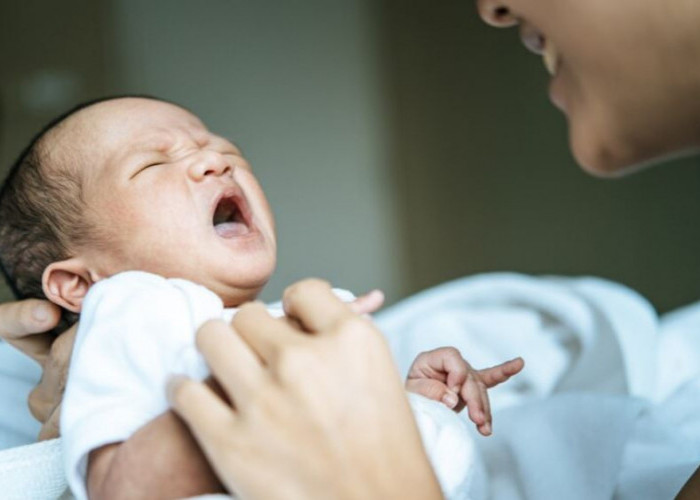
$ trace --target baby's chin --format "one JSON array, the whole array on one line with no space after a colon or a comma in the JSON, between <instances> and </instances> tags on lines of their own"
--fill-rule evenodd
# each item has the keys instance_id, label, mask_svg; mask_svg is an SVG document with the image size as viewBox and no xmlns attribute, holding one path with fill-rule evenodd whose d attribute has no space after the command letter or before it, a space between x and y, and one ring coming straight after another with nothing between
<instances>
[{"instance_id":1,"label":"baby's chin","mask_svg":"<svg viewBox=\"0 0 700 500\"><path fill-rule=\"evenodd\" d=\"M208 287L220 297L225 307L237 307L245 303L256 300L269 280L269 276L262 280L257 280L244 283L239 283L235 285L221 285L214 287Z\"/></svg>"}]
</instances>

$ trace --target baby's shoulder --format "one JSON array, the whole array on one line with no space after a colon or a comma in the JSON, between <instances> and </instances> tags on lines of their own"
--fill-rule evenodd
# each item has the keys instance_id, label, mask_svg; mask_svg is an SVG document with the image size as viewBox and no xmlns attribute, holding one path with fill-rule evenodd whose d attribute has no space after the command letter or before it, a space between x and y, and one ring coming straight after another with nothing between
<instances>
[{"instance_id":1,"label":"baby's shoulder","mask_svg":"<svg viewBox=\"0 0 700 500\"><path fill-rule=\"evenodd\" d=\"M101 280L94 284L88 292L88 296L118 296L122 295L132 297L144 294L152 298L162 295L166 296L179 295L190 297L205 296L219 301L218 296L204 286L182 278L166 278L160 275L144 271L131 270L122 272Z\"/></svg>"},{"instance_id":2,"label":"baby's shoulder","mask_svg":"<svg viewBox=\"0 0 700 500\"><path fill-rule=\"evenodd\" d=\"M133 292L143 289L143 290L150 291L169 288L168 280L160 275L143 271L124 271L99 281L93 285L88 293L93 295L109 293L111 294L116 293L122 290Z\"/></svg>"},{"instance_id":3,"label":"baby's shoulder","mask_svg":"<svg viewBox=\"0 0 700 500\"><path fill-rule=\"evenodd\" d=\"M106 312L118 314L127 314L134 311L140 313L147 309L153 315L160 313L172 314L176 311L186 312L195 316L209 316L222 313L223 305L221 299L206 287L184 279L169 278L143 271L125 271L100 281L90 289L83 304L81 319L94 313L102 315Z\"/></svg>"}]
</instances>

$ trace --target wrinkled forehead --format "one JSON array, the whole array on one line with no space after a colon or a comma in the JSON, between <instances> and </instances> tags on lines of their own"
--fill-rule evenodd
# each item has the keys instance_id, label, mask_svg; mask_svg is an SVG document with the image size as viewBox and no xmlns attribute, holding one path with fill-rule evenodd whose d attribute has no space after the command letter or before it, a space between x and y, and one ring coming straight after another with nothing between
<instances>
[{"instance_id":1,"label":"wrinkled forehead","mask_svg":"<svg viewBox=\"0 0 700 500\"><path fill-rule=\"evenodd\" d=\"M194 115L181 107L161 101L137 98L125 98L99 103L85 109L74 115L77 135L89 140L86 145L94 145L105 151L115 147L124 148L150 137L166 136L176 132L183 132L195 137L207 135L208 131L202 122Z\"/></svg>"},{"instance_id":2,"label":"wrinkled forehead","mask_svg":"<svg viewBox=\"0 0 700 500\"><path fill-rule=\"evenodd\" d=\"M147 145L155 149L164 149L176 134L185 135L196 141L204 141L209 135L207 128L196 116L181 107L161 101L141 98L123 98L98 103L83 109L68 118L49 134L47 141L49 153L64 165L71 165L82 172L88 164L92 173L98 173L101 166L117 155L122 156L133 150L141 149ZM69 160L68 164L62 160Z\"/></svg>"}]
</instances>

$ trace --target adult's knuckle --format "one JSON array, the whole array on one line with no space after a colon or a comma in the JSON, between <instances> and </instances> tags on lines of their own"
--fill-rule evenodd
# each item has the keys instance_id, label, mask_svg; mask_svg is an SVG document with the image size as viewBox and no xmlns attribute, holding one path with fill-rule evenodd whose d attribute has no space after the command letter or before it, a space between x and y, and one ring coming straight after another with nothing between
<instances>
[{"instance_id":1,"label":"adult's knuckle","mask_svg":"<svg viewBox=\"0 0 700 500\"><path fill-rule=\"evenodd\" d=\"M195 393L195 382L191 380L183 380L178 382L175 386L170 389L170 397L175 407L182 408L188 407L188 402L191 400Z\"/></svg>"},{"instance_id":2,"label":"adult's knuckle","mask_svg":"<svg viewBox=\"0 0 700 500\"><path fill-rule=\"evenodd\" d=\"M299 377L308 372L317 360L316 354L306 347L299 345L289 346L277 353L277 370L281 378L287 381L297 380Z\"/></svg>"},{"instance_id":3,"label":"adult's knuckle","mask_svg":"<svg viewBox=\"0 0 700 500\"><path fill-rule=\"evenodd\" d=\"M259 314L266 310L265 305L258 301L254 301L245 304L241 306L232 320L231 324L232 324L234 328L238 327L239 328L244 327L251 322L255 321Z\"/></svg>"},{"instance_id":4,"label":"adult's knuckle","mask_svg":"<svg viewBox=\"0 0 700 500\"><path fill-rule=\"evenodd\" d=\"M53 342L50 349L50 354L53 359L68 360L71 356L73 344L74 339L70 336L59 335Z\"/></svg>"},{"instance_id":5,"label":"adult's knuckle","mask_svg":"<svg viewBox=\"0 0 700 500\"><path fill-rule=\"evenodd\" d=\"M229 327L221 319L213 319L205 322L199 329L195 337L195 344L198 350L205 352L209 350L216 345L217 339L221 331Z\"/></svg>"},{"instance_id":6,"label":"adult's knuckle","mask_svg":"<svg viewBox=\"0 0 700 500\"><path fill-rule=\"evenodd\" d=\"M341 336L365 341L370 340L376 337L374 329L370 322L361 316L349 314L339 321L337 326L338 334Z\"/></svg>"},{"instance_id":7,"label":"adult's knuckle","mask_svg":"<svg viewBox=\"0 0 700 500\"><path fill-rule=\"evenodd\" d=\"M43 393L37 385L30 393L28 397L27 403L31 414L35 418L40 422L44 422L48 416L47 405L45 400L43 397Z\"/></svg>"},{"instance_id":8,"label":"adult's knuckle","mask_svg":"<svg viewBox=\"0 0 700 500\"><path fill-rule=\"evenodd\" d=\"M318 278L309 278L302 280L295 283L286 288L284 295L285 300L295 300L299 295L309 293L320 291L329 290L331 287L329 282Z\"/></svg>"}]
</instances>

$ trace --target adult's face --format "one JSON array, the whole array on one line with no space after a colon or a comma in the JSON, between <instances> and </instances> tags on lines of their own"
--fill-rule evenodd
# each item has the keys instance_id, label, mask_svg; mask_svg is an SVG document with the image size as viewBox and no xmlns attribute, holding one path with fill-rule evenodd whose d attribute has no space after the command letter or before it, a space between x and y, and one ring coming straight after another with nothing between
<instances>
[{"instance_id":1,"label":"adult's face","mask_svg":"<svg viewBox=\"0 0 700 500\"><path fill-rule=\"evenodd\" d=\"M544 56L545 64L551 75L550 94L552 100L566 115L569 122L571 147L578 162L587 170L597 175L612 175L668 155L697 150L700 142L700 2L693 0L476 0L479 12L485 22L497 27L519 26L524 44L534 52Z\"/></svg>"}]
</instances>

